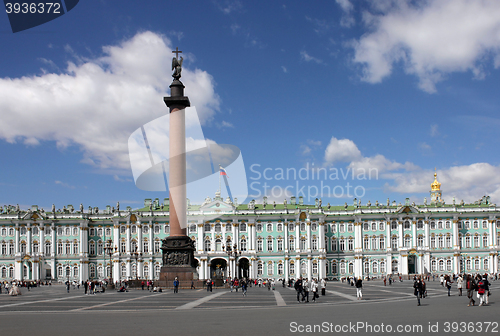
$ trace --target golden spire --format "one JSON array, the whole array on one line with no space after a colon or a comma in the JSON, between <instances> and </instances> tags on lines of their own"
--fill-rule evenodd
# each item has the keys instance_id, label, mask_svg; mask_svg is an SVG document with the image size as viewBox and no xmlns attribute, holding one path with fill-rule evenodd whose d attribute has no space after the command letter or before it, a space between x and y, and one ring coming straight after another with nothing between
<instances>
[{"instance_id":1,"label":"golden spire","mask_svg":"<svg viewBox=\"0 0 500 336\"><path fill-rule=\"evenodd\" d=\"M431 185L431 191L440 191L440 190L441 182L440 184L437 180L437 176L436 169L435 167L434 180L434 181Z\"/></svg>"}]
</instances>

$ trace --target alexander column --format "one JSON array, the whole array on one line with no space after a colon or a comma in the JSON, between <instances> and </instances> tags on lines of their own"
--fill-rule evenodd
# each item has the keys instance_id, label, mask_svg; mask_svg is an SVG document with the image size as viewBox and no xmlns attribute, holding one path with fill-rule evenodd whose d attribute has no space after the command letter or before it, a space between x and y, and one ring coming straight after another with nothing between
<instances>
[{"instance_id":1,"label":"alexander column","mask_svg":"<svg viewBox=\"0 0 500 336\"><path fill-rule=\"evenodd\" d=\"M170 86L171 92L170 97L164 97L164 102L169 108L170 116L169 139L169 212L170 236L163 240L162 248L163 252L163 265L160 275L160 279L166 281L166 286L171 286L176 276L183 286L192 280L195 270L193 266L194 258L194 244L186 234L187 223L186 210L187 199L186 194L186 150L185 127L185 108L190 106L189 98L184 96L184 84L180 81L181 75L183 58L178 55L181 51L177 49L172 52L176 54L172 61L173 81Z\"/></svg>"}]
</instances>

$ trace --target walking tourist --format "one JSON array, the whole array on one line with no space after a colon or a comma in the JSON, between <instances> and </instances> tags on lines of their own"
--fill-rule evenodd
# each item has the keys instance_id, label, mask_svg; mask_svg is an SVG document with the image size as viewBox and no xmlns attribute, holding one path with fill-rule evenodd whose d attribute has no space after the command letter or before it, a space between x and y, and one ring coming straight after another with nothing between
<instances>
[{"instance_id":1,"label":"walking tourist","mask_svg":"<svg viewBox=\"0 0 500 336\"><path fill-rule=\"evenodd\" d=\"M362 281L361 277L357 279L355 284L357 297L358 300L362 300Z\"/></svg>"}]
</instances>

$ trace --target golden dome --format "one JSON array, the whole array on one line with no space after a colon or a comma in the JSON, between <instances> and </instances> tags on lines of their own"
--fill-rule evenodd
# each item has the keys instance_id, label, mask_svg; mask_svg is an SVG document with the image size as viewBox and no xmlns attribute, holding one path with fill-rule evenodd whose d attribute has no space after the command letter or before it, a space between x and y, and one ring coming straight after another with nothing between
<instances>
[{"instance_id":1,"label":"golden dome","mask_svg":"<svg viewBox=\"0 0 500 336\"><path fill-rule=\"evenodd\" d=\"M431 191L440 191L441 182L440 184L437 180L437 174L435 171L434 177L434 181L431 185Z\"/></svg>"}]
</instances>

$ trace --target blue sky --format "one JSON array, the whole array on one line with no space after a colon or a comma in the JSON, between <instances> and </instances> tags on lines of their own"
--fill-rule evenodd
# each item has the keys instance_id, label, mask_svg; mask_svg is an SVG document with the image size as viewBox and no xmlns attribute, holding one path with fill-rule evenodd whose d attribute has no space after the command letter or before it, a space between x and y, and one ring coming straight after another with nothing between
<instances>
[{"instance_id":1,"label":"blue sky","mask_svg":"<svg viewBox=\"0 0 500 336\"><path fill-rule=\"evenodd\" d=\"M58 209L68 204L103 207L107 204L140 207L144 198L166 198L165 192L144 192L135 186L128 157L127 140L134 130L168 112L163 100L171 80L171 50L178 46L185 58L182 80L202 122L205 137L217 143L239 146L244 160L251 198L262 198L264 183L275 188L269 199L280 202L291 193L309 198L321 197L324 204L351 204L354 196L365 202L412 199L420 204L428 196L435 166L446 202L472 201L489 194L496 203L500 198L500 165L498 152L500 61L500 4L496 1L403 1L323 1L257 2L227 1L172 2L162 1L134 2L102 1L81 1L71 12L46 24L13 35L6 14L0 16L0 66L0 151L2 155L0 204L20 204L23 208L35 204L49 209L53 202ZM318 168L328 171L326 179L282 177L279 172ZM320 194L306 186L330 186ZM372 169L371 179L363 179L362 173ZM357 195L348 192L347 184L358 189Z\"/></svg>"}]
</instances>

